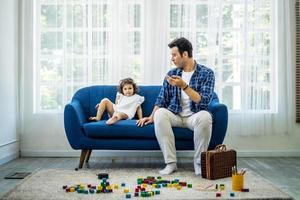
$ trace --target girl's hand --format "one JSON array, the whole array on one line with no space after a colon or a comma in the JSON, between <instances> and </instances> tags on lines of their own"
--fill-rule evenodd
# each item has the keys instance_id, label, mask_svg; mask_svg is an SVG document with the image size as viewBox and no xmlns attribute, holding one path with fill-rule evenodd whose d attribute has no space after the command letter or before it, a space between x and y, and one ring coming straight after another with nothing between
<instances>
[{"instance_id":1,"label":"girl's hand","mask_svg":"<svg viewBox=\"0 0 300 200\"><path fill-rule=\"evenodd\" d=\"M142 126L147 125L153 123L154 121L152 117L146 117L142 118L136 121L137 126L144 127Z\"/></svg>"},{"instance_id":2,"label":"girl's hand","mask_svg":"<svg viewBox=\"0 0 300 200\"><path fill-rule=\"evenodd\" d=\"M95 109L98 109L99 105L99 104L100 103L96 104Z\"/></svg>"}]
</instances>

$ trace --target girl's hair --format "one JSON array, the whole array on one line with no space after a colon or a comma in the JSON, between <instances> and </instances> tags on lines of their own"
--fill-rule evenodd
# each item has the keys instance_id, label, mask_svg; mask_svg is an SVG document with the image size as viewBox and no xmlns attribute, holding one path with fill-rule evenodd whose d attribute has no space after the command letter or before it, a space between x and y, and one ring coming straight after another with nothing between
<instances>
[{"instance_id":1,"label":"girl's hair","mask_svg":"<svg viewBox=\"0 0 300 200\"><path fill-rule=\"evenodd\" d=\"M138 87L136 83L134 82L132 78L126 78L121 80L120 79L118 90L119 93L123 94L123 88L125 84L129 84L133 86L134 92L132 93L136 94L138 91Z\"/></svg>"}]
</instances>

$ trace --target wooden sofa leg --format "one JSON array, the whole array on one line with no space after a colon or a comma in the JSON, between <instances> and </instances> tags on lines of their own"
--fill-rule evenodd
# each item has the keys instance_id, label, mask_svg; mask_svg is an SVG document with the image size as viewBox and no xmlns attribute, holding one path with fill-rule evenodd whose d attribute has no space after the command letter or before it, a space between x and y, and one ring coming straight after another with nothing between
<instances>
[{"instance_id":1,"label":"wooden sofa leg","mask_svg":"<svg viewBox=\"0 0 300 200\"><path fill-rule=\"evenodd\" d=\"M80 160L78 168L75 168L75 170L81 169L82 167L87 154L88 150L81 150Z\"/></svg>"},{"instance_id":2,"label":"wooden sofa leg","mask_svg":"<svg viewBox=\"0 0 300 200\"><path fill-rule=\"evenodd\" d=\"M88 163L89 161L92 150L90 150L92 149L88 150L85 162Z\"/></svg>"}]
</instances>

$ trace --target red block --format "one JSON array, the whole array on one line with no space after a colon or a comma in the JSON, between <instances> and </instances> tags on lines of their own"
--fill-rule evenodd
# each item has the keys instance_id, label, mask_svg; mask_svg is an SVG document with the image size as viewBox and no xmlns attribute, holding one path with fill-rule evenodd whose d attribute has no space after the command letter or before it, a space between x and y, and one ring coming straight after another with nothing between
<instances>
[{"instance_id":1,"label":"red block","mask_svg":"<svg viewBox=\"0 0 300 200\"><path fill-rule=\"evenodd\" d=\"M216 195L216 197L221 197L221 193L219 192L217 192Z\"/></svg>"}]
</instances>

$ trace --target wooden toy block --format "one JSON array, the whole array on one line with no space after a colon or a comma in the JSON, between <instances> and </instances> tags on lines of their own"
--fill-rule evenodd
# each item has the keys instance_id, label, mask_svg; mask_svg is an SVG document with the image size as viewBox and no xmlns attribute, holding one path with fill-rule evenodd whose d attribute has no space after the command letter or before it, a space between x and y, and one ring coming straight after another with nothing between
<instances>
[{"instance_id":1,"label":"wooden toy block","mask_svg":"<svg viewBox=\"0 0 300 200\"><path fill-rule=\"evenodd\" d=\"M129 191L128 187L127 189L126 187L124 190L124 193L128 193Z\"/></svg>"},{"instance_id":2,"label":"wooden toy block","mask_svg":"<svg viewBox=\"0 0 300 200\"><path fill-rule=\"evenodd\" d=\"M188 184L188 188L192 188L192 184Z\"/></svg>"},{"instance_id":3,"label":"wooden toy block","mask_svg":"<svg viewBox=\"0 0 300 200\"><path fill-rule=\"evenodd\" d=\"M234 197L235 195L234 191L233 193L232 191L230 194L230 197Z\"/></svg>"},{"instance_id":4,"label":"wooden toy block","mask_svg":"<svg viewBox=\"0 0 300 200\"><path fill-rule=\"evenodd\" d=\"M108 173L98 173L100 174L96 174L98 175L98 179L104 179L102 178L108 179L109 177Z\"/></svg>"},{"instance_id":5,"label":"wooden toy block","mask_svg":"<svg viewBox=\"0 0 300 200\"><path fill-rule=\"evenodd\" d=\"M67 185L64 185L62 188L65 190L67 187Z\"/></svg>"},{"instance_id":6,"label":"wooden toy block","mask_svg":"<svg viewBox=\"0 0 300 200\"><path fill-rule=\"evenodd\" d=\"M188 185L187 184L186 182L179 182L179 185L184 186Z\"/></svg>"},{"instance_id":7,"label":"wooden toy block","mask_svg":"<svg viewBox=\"0 0 300 200\"><path fill-rule=\"evenodd\" d=\"M249 189L248 188L244 188L240 191L245 192L249 192Z\"/></svg>"},{"instance_id":8,"label":"wooden toy block","mask_svg":"<svg viewBox=\"0 0 300 200\"><path fill-rule=\"evenodd\" d=\"M124 187L125 187L126 184L125 183L121 183L121 186Z\"/></svg>"},{"instance_id":9,"label":"wooden toy block","mask_svg":"<svg viewBox=\"0 0 300 200\"><path fill-rule=\"evenodd\" d=\"M74 187L70 187L70 192L75 192L75 188Z\"/></svg>"},{"instance_id":10,"label":"wooden toy block","mask_svg":"<svg viewBox=\"0 0 300 200\"><path fill-rule=\"evenodd\" d=\"M94 194L94 189L89 189L89 193Z\"/></svg>"},{"instance_id":11,"label":"wooden toy block","mask_svg":"<svg viewBox=\"0 0 300 200\"><path fill-rule=\"evenodd\" d=\"M155 193L157 195L161 194L160 193L160 190L156 190Z\"/></svg>"},{"instance_id":12,"label":"wooden toy block","mask_svg":"<svg viewBox=\"0 0 300 200\"><path fill-rule=\"evenodd\" d=\"M126 198L131 198L131 194L126 194Z\"/></svg>"},{"instance_id":13,"label":"wooden toy block","mask_svg":"<svg viewBox=\"0 0 300 200\"><path fill-rule=\"evenodd\" d=\"M217 192L216 195L216 197L221 197L221 193L219 192Z\"/></svg>"},{"instance_id":14,"label":"wooden toy block","mask_svg":"<svg viewBox=\"0 0 300 200\"><path fill-rule=\"evenodd\" d=\"M115 189L119 189L119 185L117 184L115 184L113 188Z\"/></svg>"},{"instance_id":15,"label":"wooden toy block","mask_svg":"<svg viewBox=\"0 0 300 200\"><path fill-rule=\"evenodd\" d=\"M182 188L183 187L179 185L177 186L176 187L177 190L181 190Z\"/></svg>"}]
</instances>

